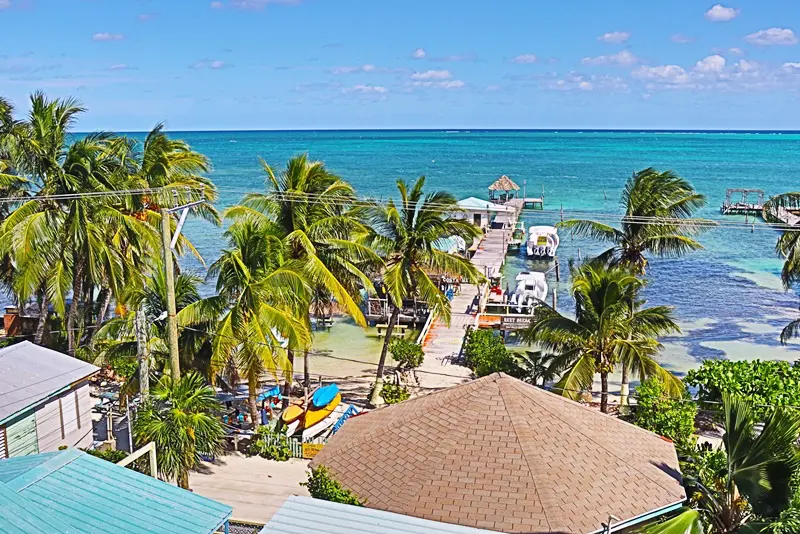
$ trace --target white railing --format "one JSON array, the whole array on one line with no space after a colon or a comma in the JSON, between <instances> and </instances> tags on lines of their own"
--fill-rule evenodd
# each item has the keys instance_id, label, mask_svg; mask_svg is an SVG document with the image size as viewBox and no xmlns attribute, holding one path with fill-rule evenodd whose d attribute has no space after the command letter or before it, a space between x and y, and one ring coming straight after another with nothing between
<instances>
[{"instance_id":1,"label":"white railing","mask_svg":"<svg viewBox=\"0 0 800 534\"><path fill-rule=\"evenodd\" d=\"M429 332L436 315L434 311L430 311L427 319L415 343L422 346L424 342L425 338Z\"/></svg>"},{"instance_id":2,"label":"white railing","mask_svg":"<svg viewBox=\"0 0 800 534\"><path fill-rule=\"evenodd\" d=\"M157 470L156 447L154 442L149 442L149 443L139 449L140 450L135 451L125 458L117 463L117 465L124 467L130 464L147 453L149 456L149 460L150 474L153 478L157 478Z\"/></svg>"}]
</instances>

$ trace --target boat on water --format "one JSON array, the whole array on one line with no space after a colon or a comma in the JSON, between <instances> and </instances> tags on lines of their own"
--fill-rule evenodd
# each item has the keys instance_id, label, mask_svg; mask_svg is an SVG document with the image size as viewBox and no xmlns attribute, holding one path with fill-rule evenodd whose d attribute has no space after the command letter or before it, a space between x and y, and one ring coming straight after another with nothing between
<instances>
[{"instance_id":1,"label":"boat on water","mask_svg":"<svg viewBox=\"0 0 800 534\"><path fill-rule=\"evenodd\" d=\"M514 292L509 299L509 304L513 306L518 313L532 313L534 307L546 299L548 292L548 286L544 273L523 271L516 277L517 285Z\"/></svg>"},{"instance_id":2,"label":"boat on water","mask_svg":"<svg viewBox=\"0 0 800 534\"><path fill-rule=\"evenodd\" d=\"M560 241L557 230L554 226L533 226L528 229L527 248L527 256L535 258L550 259L554 258Z\"/></svg>"}]
</instances>

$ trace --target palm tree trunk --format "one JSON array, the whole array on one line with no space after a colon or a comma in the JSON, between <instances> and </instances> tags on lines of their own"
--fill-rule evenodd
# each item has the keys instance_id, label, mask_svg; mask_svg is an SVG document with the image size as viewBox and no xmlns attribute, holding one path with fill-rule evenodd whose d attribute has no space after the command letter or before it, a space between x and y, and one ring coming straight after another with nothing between
<instances>
[{"instance_id":1,"label":"palm tree trunk","mask_svg":"<svg viewBox=\"0 0 800 534\"><path fill-rule=\"evenodd\" d=\"M177 475L176 480L178 487L183 488L181 489L189 490L189 474L188 470L181 470Z\"/></svg>"},{"instance_id":2,"label":"palm tree trunk","mask_svg":"<svg viewBox=\"0 0 800 534\"><path fill-rule=\"evenodd\" d=\"M608 372L603 370L600 374L601 378L601 403L600 408L602 413L608 413Z\"/></svg>"},{"instance_id":3,"label":"palm tree trunk","mask_svg":"<svg viewBox=\"0 0 800 534\"><path fill-rule=\"evenodd\" d=\"M291 371L290 370L289 379L284 382L282 397L282 408L285 409L289 406L290 400L291 390L293 381L294 363L294 351L291 349L287 349L287 358L289 362Z\"/></svg>"},{"instance_id":4,"label":"palm tree trunk","mask_svg":"<svg viewBox=\"0 0 800 534\"><path fill-rule=\"evenodd\" d=\"M134 322L137 346L137 357L139 365L139 374L140 392L143 400L149 396L149 358L147 342L147 330L146 317L143 305L140 303L137 307Z\"/></svg>"},{"instance_id":5,"label":"palm tree trunk","mask_svg":"<svg viewBox=\"0 0 800 534\"><path fill-rule=\"evenodd\" d=\"M377 406L381 399L380 394L382 389L385 364L388 353L388 349L391 342L393 330L399 316L400 308L393 304L392 307L392 312L389 320L376 374L376 379L370 399L371 406Z\"/></svg>"},{"instance_id":6,"label":"palm tree trunk","mask_svg":"<svg viewBox=\"0 0 800 534\"><path fill-rule=\"evenodd\" d=\"M259 382L258 377L253 377L248 380L248 407L252 421L254 431L256 431L260 425L260 420L257 402L257 398Z\"/></svg>"},{"instance_id":7,"label":"palm tree trunk","mask_svg":"<svg viewBox=\"0 0 800 534\"><path fill-rule=\"evenodd\" d=\"M85 267L85 257L76 252L74 260L75 270L73 274L73 283L72 300L69 308L67 320L68 353L73 356L75 355L75 328L78 317L79 305L81 300Z\"/></svg>"},{"instance_id":8,"label":"palm tree trunk","mask_svg":"<svg viewBox=\"0 0 800 534\"><path fill-rule=\"evenodd\" d=\"M98 308L94 326L87 334L88 343L90 351L94 351L95 339L95 334L101 327L109 308L110 302L112 297L111 292L108 288L102 288L98 297Z\"/></svg>"},{"instance_id":9,"label":"palm tree trunk","mask_svg":"<svg viewBox=\"0 0 800 534\"><path fill-rule=\"evenodd\" d=\"M48 315L49 301L46 290L43 290L40 305L40 312L34 337L34 344L41 344L44 336Z\"/></svg>"},{"instance_id":10,"label":"palm tree trunk","mask_svg":"<svg viewBox=\"0 0 800 534\"><path fill-rule=\"evenodd\" d=\"M629 369L627 364L623 363L622 366L622 376L621 380L620 401L620 406L627 406L629 401Z\"/></svg>"},{"instance_id":11,"label":"palm tree trunk","mask_svg":"<svg viewBox=\"0 0 800 534\"><path fill-rule=\"evenodd\" d=\"M309 350L305 348L303 357L304 365L304 394L307 399L310 388L310 380L309 365L310 359L309 354Z\"/></svg>"}]
</instances>

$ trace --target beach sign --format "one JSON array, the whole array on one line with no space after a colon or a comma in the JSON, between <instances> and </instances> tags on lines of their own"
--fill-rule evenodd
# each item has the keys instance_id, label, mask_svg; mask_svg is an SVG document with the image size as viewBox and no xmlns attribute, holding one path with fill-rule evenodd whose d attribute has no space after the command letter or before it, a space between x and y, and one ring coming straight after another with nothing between
<instances>
[{"instance_id":1,"label":"beach sign","mask_svg":"<svg viewBox=\"0 0 800 534\"><path fill-rule=\"evenodd\" d=\"M313 459L322 449L324 445L322 444L306 443L302 443L302 457L305 459Z\"/></svg>"}]
</instances>

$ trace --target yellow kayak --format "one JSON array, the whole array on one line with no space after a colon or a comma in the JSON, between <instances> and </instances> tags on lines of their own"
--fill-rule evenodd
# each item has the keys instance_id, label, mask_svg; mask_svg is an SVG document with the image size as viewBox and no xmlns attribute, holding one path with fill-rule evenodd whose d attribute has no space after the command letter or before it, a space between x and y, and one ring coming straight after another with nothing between
<instances>
[{"instance_id":1,"label":"yellow kayak","mask_svg":"<svg viewBox=\"0 0 800 534\"><path fill-rule=\"evenodd\" d=\"M303 415L304 411L302 405L294 404L286 408L281 415L282 421L287 424L291 423L298 419Z\"/></svg>"},{"instance_id":2,"label":"yellow kayak","mask_svg":"<svg viewBox=\"0 0 800 534\"><path fill-rule=\"evenodd\" d=\"M305 414L302 427L307 429L327 418L331 414L341 401L341 394L337 394L329 404L321 408L308 410Z\"/></svg>"}]
</instances>

